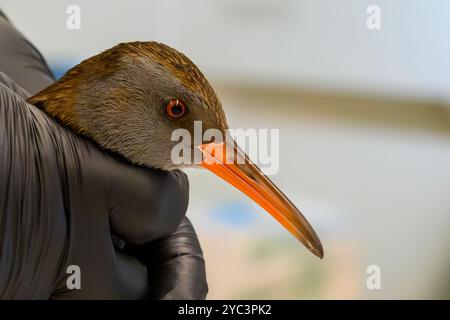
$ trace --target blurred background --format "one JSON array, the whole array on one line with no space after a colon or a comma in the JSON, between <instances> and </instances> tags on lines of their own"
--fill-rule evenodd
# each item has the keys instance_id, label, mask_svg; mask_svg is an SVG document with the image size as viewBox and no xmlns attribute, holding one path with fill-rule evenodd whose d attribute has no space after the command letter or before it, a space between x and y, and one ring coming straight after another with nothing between
<instances>
[{"instance_id":1,"label":"blurred background","mask_svg":"<svg viewBox=\"0 0 450 320\"><path fill-rule=\"evenodd\" d=\"M183 52L195 62L210 80L221 98L232 128L280 128L280 171L271 178L298 206L315 228L324 245L325 258L321 261L311 254L273 219L240 193L208 172L200 170L190 170L191 198L188 214L196 228L205 252L211 299L261 298L274 299L359 299L450 298L450 2L443 0L416 1L360 0L335 1L313 0L218 0L125 1L49 0L44 1L0 0L0 6L15 24L42 52L57 75L82 60L120 42L138 40L163 42ZM367 267L375 264L381 269L381 290L370 290L366 285ZM79 5L81 16L80 29L71 30L66 27L69 5ZM377 5L380 9L381 29L370 30L366 25L369 5Z\"/></svg>"}]
</instances>

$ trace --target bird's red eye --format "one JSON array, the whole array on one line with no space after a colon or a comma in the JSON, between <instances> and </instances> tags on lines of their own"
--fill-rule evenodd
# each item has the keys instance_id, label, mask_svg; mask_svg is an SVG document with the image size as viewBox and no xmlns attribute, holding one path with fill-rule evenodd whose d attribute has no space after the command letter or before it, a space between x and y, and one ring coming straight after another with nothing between
<instances>
[{"instance_id":1,"label":"bird's red eye","mask_svg":"<svg viewBox=\"0 0 450 320\"><path fill-rule=\"evenodd\" d=\"M173 119L177 119L182 117L184 115L186 111L186 107L182 101L178 99L170 99L166 106L166 111L169 117Z\"/></svg>"}]
</instances>

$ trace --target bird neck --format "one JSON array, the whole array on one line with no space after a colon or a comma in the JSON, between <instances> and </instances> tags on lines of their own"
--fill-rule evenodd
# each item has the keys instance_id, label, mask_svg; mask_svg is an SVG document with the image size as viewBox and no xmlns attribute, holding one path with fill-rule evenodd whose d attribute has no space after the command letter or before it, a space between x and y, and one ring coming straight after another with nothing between
<instances>
[{"instance_id":1,"label":"bird neck","mask_svg":"<svg viewBox=\"0 0 450 320\"><path fill-rule=\"evenodd\" d=\"M58 81L29 98L28 97L27 102L34 105L42 110L51 117L55 119L63 125L70 128L76 132L83 132L85 131L79 117L77 105L79 90L75 79L69 79L63 78Z\"/></svg>"}]
</instances>

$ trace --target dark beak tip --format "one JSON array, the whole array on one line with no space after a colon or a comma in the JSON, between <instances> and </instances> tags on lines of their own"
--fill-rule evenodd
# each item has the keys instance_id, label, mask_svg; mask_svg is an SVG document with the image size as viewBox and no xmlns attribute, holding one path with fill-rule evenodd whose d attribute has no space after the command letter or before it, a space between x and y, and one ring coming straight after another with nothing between
<instances>
[{"instance_id":1,"label":"dark beak tip","mask_svg":"<svg viewBox=\"0 0 450 320\"><path fill-rule=\"evenodd\" d=\"M324 256L324 252L322 244L318 237L316 235L315 240L315 241L311 242L310 241L306 247L310 250L309 251L322 260Z\"/></svg>"},{"instance_id":2,"label":"dark beak tip","mask_svg":"<svg viewBox=\"0 0 450 320\"><path fill-rule=\"evenodd\" d=\"M312 250L313 254L314 254L322 260L324 257L324 252L322 248L318 249L314 249Z\"/></svg>"}]
</instances>

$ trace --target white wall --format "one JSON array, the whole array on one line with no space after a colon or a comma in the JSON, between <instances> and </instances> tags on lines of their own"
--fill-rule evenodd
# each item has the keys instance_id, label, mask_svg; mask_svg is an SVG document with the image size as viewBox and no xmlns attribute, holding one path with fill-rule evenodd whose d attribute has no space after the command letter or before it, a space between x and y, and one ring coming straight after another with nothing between
<instances>
[{"instance_id":1,"label":"white wall","mask_svg":"<svg viewBox=\"0 0 450 320\"><path fill-rule=\"evenodd\" d=\"M39 48L51 59L81 59L107 48L120 41L145 40L156 40L167 43L187 53L212 79L225 80L236 80L267 85L285 85L355 92L360 91L374 94L450 100L450 36L450 2L443 0L419 1L358 0L336 1L314 0L246 0L141 1L135 0L117 2L102 0L93 1L81 0L48 0L42 1L0 0L0 6ZM382 11L382 30L370 32L366 27L366 9L369 4L379 5ZM69 4L78 4L82 11L82 29L77 31L66 30L66 9Z\"/></svg>"}]
</instances>

